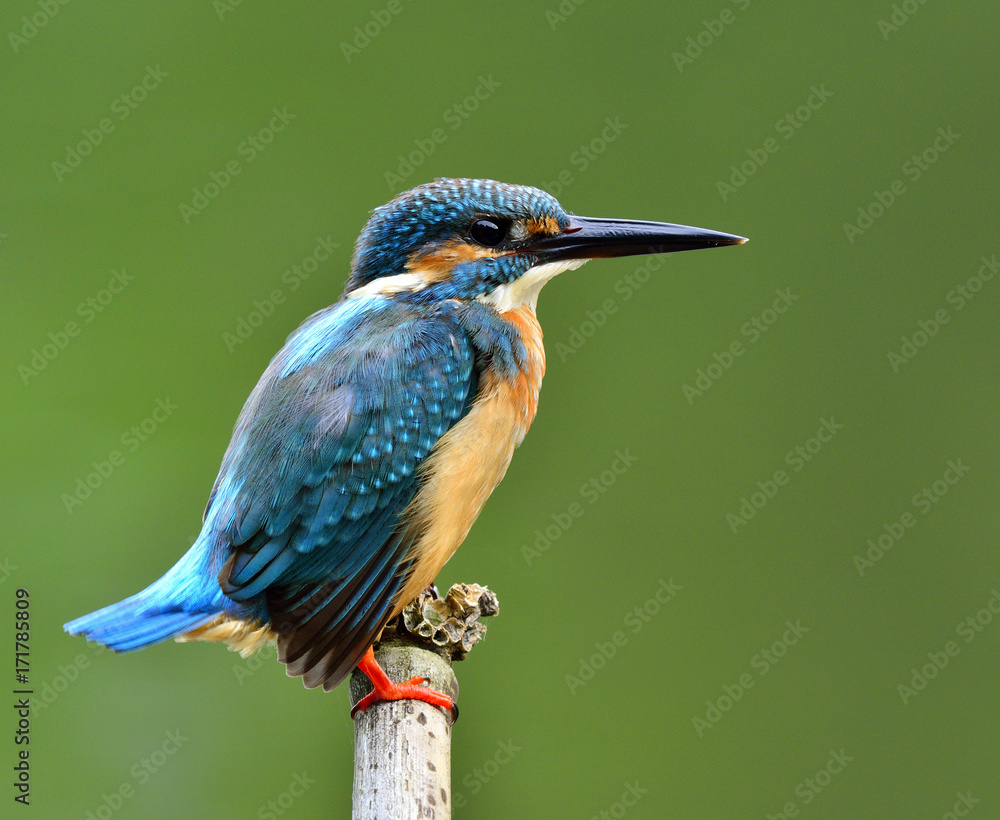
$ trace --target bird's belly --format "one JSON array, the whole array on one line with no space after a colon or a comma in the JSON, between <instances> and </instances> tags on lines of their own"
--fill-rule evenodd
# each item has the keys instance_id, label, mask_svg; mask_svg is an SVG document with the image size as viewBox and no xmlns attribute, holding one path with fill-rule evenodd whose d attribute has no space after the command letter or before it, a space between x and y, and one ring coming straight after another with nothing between
<instances>
[{"instance_id":1,"label":"bird's belly","mask_svg":"<svg viewBox=\"0 0 1000 820\"><path fill-rule=\"evenodd\" d=\"M529 351L529 365L512 381L488 371L481 377L480 396L465 417L442 437L422 468L426 480L406 511L406 516L420 527L421 535L408 555L412 562L410 573L396 599L392 617L431 583L465 538L489 496L502 479L510 463L513 451L522 441L535 415L538 394L544 369L544 355L541 345L541 332L533 313L526 309L509 312L505 317L516 324Z\"/></svg>"}]
</instances>

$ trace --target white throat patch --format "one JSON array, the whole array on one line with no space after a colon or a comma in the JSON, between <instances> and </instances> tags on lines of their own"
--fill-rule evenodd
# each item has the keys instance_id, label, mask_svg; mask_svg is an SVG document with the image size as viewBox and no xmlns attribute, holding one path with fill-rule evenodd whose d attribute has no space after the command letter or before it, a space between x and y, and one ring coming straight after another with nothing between
<instances>
[{"instance_id":1,"label":"white throat patch","mask_svg":"<svg viewBox=\"0 0 1000 820\"><path fill-rule=\"evenodd\" d=\"M531 267L516 280L499 286L489 293L477 297L479 301L492 306L501 313L516 309L528 305L534 312L540 290L550 280L562 272L579 268L589 260L585 259L576 259L543 264Z\"/></svg>"},{"instance_id":2,"label":"white throat patch","mask_svg":"<svg viewBox=\"0 0 1000 820\"><path fill-rule=\"evenodd\" d=\"M427 285L427 279L420 273L409 272L390 276L378 277L365 285L350 291L347 295L346 299L355 299L375 295L391 296L398 293L418 291L424 289Z\"/></svg>"}]
</instances>

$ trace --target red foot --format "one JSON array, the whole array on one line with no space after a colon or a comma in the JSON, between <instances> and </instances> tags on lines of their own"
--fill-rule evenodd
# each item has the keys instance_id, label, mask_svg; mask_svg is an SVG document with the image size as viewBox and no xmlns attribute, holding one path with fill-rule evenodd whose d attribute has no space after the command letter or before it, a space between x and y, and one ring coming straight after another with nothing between
<instances>
[{"instance_id":1,"label":"red foot","mask_svg":"<svg viewBox=\"0 0 1000 820\"><path fill-rule=\"evenodd\" d=\"M375 659L373 648L369 648L359 663L358 668L370 679L374 688L372 692L361 699L353 708L351 712L352 719L360 712L366 709L375 702L408 699L419 700L450 711L455 722L458 716L458 708L452 698L428 687L429 678L418 676L402 683L393 683Z\"/></svg>"}]
</instances>

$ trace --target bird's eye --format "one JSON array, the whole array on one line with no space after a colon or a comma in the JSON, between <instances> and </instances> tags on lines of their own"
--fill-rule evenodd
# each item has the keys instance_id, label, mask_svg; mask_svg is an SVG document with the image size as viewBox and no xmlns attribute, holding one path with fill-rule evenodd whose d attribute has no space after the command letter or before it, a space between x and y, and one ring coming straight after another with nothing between
<instances>
[{"instance_id":1,"label":"bird's eye","mask_svg":"<svg viewBox=\"0 0 1000 820\"><path fill-rule=\"evenodd\" d=\"M482 245L488 247L494 247L498 245L507 237L508 231L508 225L502 221L486 218L480 218L473 223L469 232L473 240Z\"/></svg>"}]
</instances>

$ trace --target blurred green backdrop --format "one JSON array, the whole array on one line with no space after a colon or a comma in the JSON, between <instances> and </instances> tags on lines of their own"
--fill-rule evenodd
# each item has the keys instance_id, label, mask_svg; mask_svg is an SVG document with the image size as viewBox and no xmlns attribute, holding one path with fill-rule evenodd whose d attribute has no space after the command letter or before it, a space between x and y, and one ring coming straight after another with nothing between
<instances>
[{"instance_id":1,"label":"blurred green backdrop","mask_svg":"<svg viewBox=\"0 0 1000 820\"><path fill-rule=\"evenodd\" d=\"M752 237L745 247L643 260L599 260L550 284L539 302L550 362L538 418L503 483L438 583L481 582L498 591L502 610L485 643L459 670L463 716L454 733L456 817L933 818L972 804L975 816L1000 818L998 474L997 79L996 8L988 2L770 6L756 2L499 4L186 2L89 4L17 0L0 12L0 90L4 103L0 261L3 271L4 547L0 547L4 685L13 682L15 590L31 593L31 816L49 818L344 818L350 810L352 735L345 688L325 696L287 678L271 653L260 665L210 645L164 645L119 658L62 633L62 622L135 592L165 571L191 542L238 410L271 356L303 318L338 298L365 215L403 188L441 176L479 176L546 187L577 214L679 221ZM16 715L10 714L0 759L11 778Z\"/></svg>"}]
</instances>

